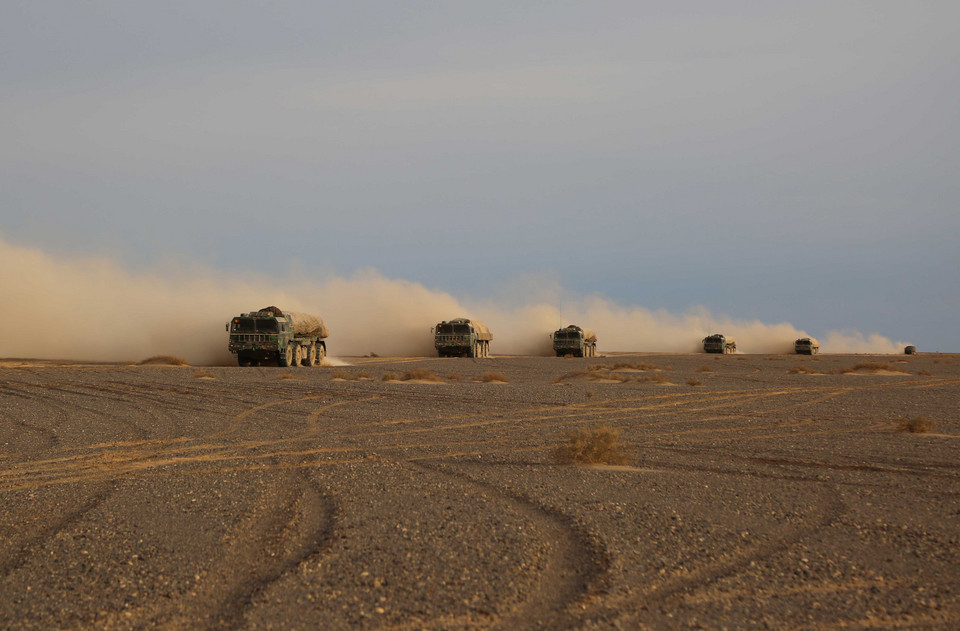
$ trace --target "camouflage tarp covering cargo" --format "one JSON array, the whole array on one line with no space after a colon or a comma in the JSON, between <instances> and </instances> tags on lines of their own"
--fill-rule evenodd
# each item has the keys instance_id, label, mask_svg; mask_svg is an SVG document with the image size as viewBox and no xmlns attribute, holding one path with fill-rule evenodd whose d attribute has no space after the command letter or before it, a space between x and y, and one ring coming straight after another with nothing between
<instances>
[{"instance_id":1,"label":"camouflage tarp covering cargo","mask_svg":"<svg viewBox=\"0 0 960 631\"><path fill-rule=\"evenodd\" d=\"M461 318L462 321L470 323L474 328L475 334L477 339L483 341L488 341L492 340L492 334L488 328L481 322L477 320L472 320L465 318Z\"/></svg>"},{"instance_id":2,"label":"camouflage tarp covering cargo","mask_svg":"<svg viewBox=\"0 0 960 631\"><path fill-rule=\"evenodd\" d=\"M259 311L262 314L271 314L275 316L288 316L291 320L297 337L301 337L305 336L314 337L325 338L329 336L329 331L319 316L298 312L293 312L289 311L285 312L274 306L270 306Z\"/></svg>"}]
</instances>

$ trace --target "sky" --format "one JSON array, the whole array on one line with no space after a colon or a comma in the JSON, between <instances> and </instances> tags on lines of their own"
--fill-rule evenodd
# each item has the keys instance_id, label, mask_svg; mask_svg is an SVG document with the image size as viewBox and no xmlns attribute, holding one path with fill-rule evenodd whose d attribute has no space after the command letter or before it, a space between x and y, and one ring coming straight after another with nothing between
<instances>
[{"instance_id":1,"label":"sky","mask_svg":"<svg viewBox=\"0 0 960 631\"><path fill-rule=\"evenodd\" d=\"M822 338L838 330L914 343L922 350L960 352L960 107L960 5L952 1L865 2L417 2L0 2L0 243L65 261L103 259L135 278L155 277L174 267L234 280L255 277L295 295L294 278L347 278L370 273L447 294L462 302L523 300L543 285L582 314L587 300L680 315L702 311L738 320L785 323Z\"/></svg>"}]
</instances>

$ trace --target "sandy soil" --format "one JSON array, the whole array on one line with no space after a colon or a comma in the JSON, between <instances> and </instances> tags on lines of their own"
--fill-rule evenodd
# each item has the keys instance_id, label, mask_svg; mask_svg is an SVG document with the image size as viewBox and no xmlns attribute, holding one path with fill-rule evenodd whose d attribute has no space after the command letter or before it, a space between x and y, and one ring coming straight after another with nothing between
<instances>
[{"instance_id":1,"label":"sandy soil","mask_svg":"<svg viewBox=\"0 0 960 631\"><path fill-rule=\"evenodd\" d=\"M903 375L840 374L841 369L875 357L823 355L811 358L752 356L634 355L663 369L671 385L647 381L554 383L559 376L630 356L601 359L495 357L490 359L348 358L345 370L369 373L373 380L331 381L332 368L203 368L175 368L2 360L0 373L0 628L191 628L592 629L733 628L958 629L960 621L960 355L916 355L896 365ZM628 466L575 467L554 465L550 454L568 430L599 423L614 425L634 458ZM380 381L413 365L456 377L445 386ZM923 415L938 422L931 435L895 432L900 419ZM507 384L475 382L489 370L505 374ZM820 371L816 379L787 371L799 363Z\"/></svg>"}]
</instances>

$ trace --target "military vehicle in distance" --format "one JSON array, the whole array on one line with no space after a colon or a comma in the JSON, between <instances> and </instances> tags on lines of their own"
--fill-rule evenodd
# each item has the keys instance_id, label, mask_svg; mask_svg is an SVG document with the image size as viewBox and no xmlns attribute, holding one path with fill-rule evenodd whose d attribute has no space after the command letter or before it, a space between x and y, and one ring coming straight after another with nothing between
<instances>
[{"instance_id":1,"label":"military vehicle in distance","mask_svg":"<svg viewBox=\"0 0 960 631\"><path fill-rule=\"evenodd\" d=\"M795 354L804 354L811 355L819 353L820 346L818 340L808 337L806 337L795 340Z\"/></svg>"},{"instance_id":2,"label":"military vehicle in distance","mask_svg":"<svg viewBox=\"0 0 960 631\"><path fill-rule=\"evenodd\" d=\"M439 357L489 357L489 345L493 335L482 322L465 318L458 318L448 321L443 321L434 326L435 344Z\"/></svg>"},{"instance_id":3,"label":"military vehicle in distance","mask_svg":"<svg viewBox=\"0 0 960 631\"><path fill-rule=\"evenodd\" d=\"M904 353L910 355L915 354L916 352L916 347L913 345L909 345L904 348Z\"/></svg>"},{"instance_id":4,"label":"military vehicle in distance","mask_svg":"<svg viewBox=\"0 0 960 631\"><path fill-rule=\"evenodd\" d=\"M727 354L736 352L736 341L732 338L728 338L721 334L713 334L702 339L704 352L709 353L718 353Z\"/></svg>"},{"instance_id":5,"label":"military vehicle in distance","mask_svg":"<svg viewBox=\"0 0 960 631\"><path fill-rule=\"evenodd\" d=\"M259 365L265 362L276 362L280 367L320 365L326 355L325 339L330 333L320 317L308 314L293 312L284 312L273 305L254 312L243 313L232 319L226 328L230 332L228 347L231 353L236 354L239 366Z\"/></svg>"},{"instance_id":6,"label":"military vehicle in distance","mask_svg":"<svg viewBox=\"0 0 960 631\"><path fill-rule=\"evenodd\" d=\"M554 332L552 336L554 349L557 357L571 355L577 357L596 357L596 347L597 337L593 331L571 324Z\"/></svg>"}]
</instances>

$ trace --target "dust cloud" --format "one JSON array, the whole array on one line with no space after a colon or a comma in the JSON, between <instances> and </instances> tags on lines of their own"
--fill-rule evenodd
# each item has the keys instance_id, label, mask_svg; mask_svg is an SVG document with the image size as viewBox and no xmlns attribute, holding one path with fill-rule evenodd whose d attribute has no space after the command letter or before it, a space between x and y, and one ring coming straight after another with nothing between
<instances>
[{"instance_id":1,"label":"dust cloud","mask_svg":"<svg viewBox=\"0 0 960 631\"><path fill-rule=\"evenodd\" d=\"M718 331L737 339L739 352L770 353L790 351L794 339L808 334L787 323L770 324L718 316L700 308L680 314L623 306L599 297L583 297L565 301L562 311L535 292L526 294L526 303L495 298L469 305L448 294L405 280L388 278L374 270L362 270L350 276L284 283L268 278L239 278L213 270L194 269L135 274L106 259L56 257L37 249L12 245L0 239L0 286L4 326L0 332L0 357L103 361L138 361L154 355L177 355L196 365L233 364L233 358L226 350L225 323L234 315L269 305L321 315L332 332L327 344L331 355L433 356L432 325L456 317L475 317L489 326L494 335L493 354L551 354L550 332L571 322L596 330L601 351L696 352L703 336ZM896 353L904 346L877 334L865 335L857 331L834 331L820 337L824 352Z\"/></svg>"}]
</instances>

